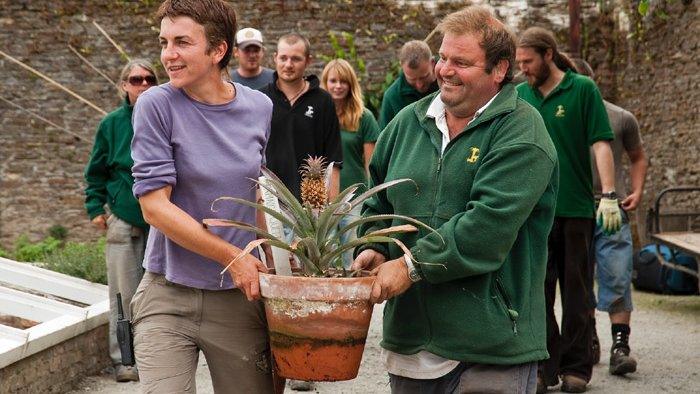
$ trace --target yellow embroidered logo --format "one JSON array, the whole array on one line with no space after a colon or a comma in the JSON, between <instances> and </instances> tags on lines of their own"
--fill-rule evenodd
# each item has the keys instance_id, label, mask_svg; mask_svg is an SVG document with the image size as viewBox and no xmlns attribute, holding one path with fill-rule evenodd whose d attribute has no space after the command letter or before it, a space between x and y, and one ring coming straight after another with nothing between
<instances>
[{"instance_id":1,"label":"yellow embroidered logo","mask_svg":"<svg viewBox=\"0 0 700 394\"><path fill-rule=\"evenodd\" d=\"M561 118L565 116L565 110L562 104L557 106L557 112L556 110L555 116Z\"/></svg>"},{"instance_id":2,"label":"yellow embroidered logo","mask_svg":"<svg viewBox=\"0 0 700 394\"><path fill-rule=\"evenodd\" d=\"M470 149L471 153L469 157L465 160L469 163L474 163L478 160L479 156L479 152L480 152L479 148L475 147L471 147Z\"/></svg>"}]
</instances>

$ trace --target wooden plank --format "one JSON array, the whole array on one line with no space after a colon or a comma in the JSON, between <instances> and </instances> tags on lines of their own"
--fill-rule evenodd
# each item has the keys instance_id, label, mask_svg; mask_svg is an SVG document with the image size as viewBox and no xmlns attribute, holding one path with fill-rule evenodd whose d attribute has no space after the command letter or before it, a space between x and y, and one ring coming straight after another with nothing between
<instances>
[{"instance_id":1,"label":"wooden plank","mask_svg":"<svg viewBox=\"0 0 700 394\"><path fill-rule=\"evenodd\" d=\"M651 235L652 240L662 243L672 248L681 250L700 258L700 233L694 232L668 232L664 233L660 233Z\"/></svg>"}]
</instances>

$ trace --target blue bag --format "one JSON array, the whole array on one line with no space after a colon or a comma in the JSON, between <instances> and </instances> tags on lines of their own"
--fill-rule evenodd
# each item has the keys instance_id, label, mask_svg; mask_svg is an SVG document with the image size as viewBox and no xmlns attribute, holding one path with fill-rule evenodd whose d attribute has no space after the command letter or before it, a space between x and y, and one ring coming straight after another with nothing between
<instances>
[{"instance_id":1,"label":"blue bag","mask_svg":"<svg viewBox=\"0 0 700 394\"><path fill-rule=\"evenodd\" d=\"M698 294L698 279L691 275L662 265L659 261L656 255L656 244L645 245L634 257L632 282L636 289L666 294ZM673 250L663 245L659 247L661 254L666 261L681 265L697 272L698 266L696 260L691 256L685 253Z\"/></svg>"}]
</instances>

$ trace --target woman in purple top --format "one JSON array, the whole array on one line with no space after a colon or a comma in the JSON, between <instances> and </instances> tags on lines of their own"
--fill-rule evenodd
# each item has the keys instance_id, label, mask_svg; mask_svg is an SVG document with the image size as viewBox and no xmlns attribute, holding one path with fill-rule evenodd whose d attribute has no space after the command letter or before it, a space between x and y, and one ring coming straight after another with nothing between
<instances>
[{"instance_id":1,"label":"woman in purple top","mask_svg":"<svg viewBox=\"0 0 700 394\"><path fill-rule=\"evenodd\" d=\"M257 190L253 180L259 176L269 132L272 104L264 94L221 79L230 58L237 17L230 5L220 0L167 0L159 7L161 60L171 82L151 89L140 98L134 111L134 138L132 142L134 194L139 200L146 221L152 226L143 263L146 273L131 303L135 336L134 340L137 363L144 392L189 392L193 389L198 354L201 349L207 359L215 391L272 392L273 388L265 316L259 296L258 273L267 269L258 258L247 255L228 268L228 274L221 283L219 273L255 236L235 229L211 230L202 227L202 219L209 217L227 218L252 224L261 219L252 208L221 202L213 212L210 204L220 196L233 196L255 201Z\"/></svg>"}]
</instances>

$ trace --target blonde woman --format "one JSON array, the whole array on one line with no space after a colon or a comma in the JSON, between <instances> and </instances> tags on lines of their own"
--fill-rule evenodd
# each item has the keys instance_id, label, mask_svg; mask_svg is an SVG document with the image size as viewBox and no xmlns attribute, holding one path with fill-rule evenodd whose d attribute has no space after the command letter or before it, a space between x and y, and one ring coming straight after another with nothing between
<instances>
[{"instance_id":1,"label":"blonde woman","mask_svg":"<svg viewBox=\"0 0 700 394\"><path fill-rule=\"evenodd\" d=\"M343 157L343 164L340 175L340 190L356 183L367 183L369 162L380 130L377 121L369 110L364 107L361 89L355 72L350 64L346 60L336 59L329 62L323 70L321 78L321 87L330 94L334 102L340 125ZM343 263L347 269L352 262L352 252L346 252L343 257ZM354 212L340 223L341 228L355 216L359 216L359 205ZM355 238L355 230L343 236L343 244Z\"/></svg>"}]
</instances>

